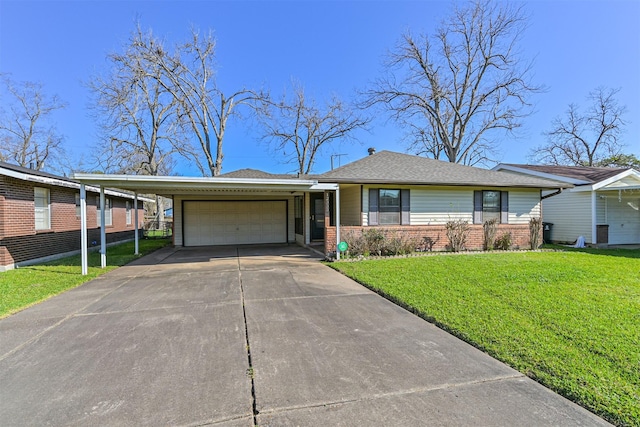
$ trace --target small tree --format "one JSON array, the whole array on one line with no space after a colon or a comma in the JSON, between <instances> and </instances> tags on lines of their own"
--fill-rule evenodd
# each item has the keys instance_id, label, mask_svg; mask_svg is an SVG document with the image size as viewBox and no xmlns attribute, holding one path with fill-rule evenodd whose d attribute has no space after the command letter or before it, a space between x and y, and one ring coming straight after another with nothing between
<instances>
[{"instance_id":1,"label":"small tree","mask_svg":"<svg viewBox=\"0 0 640 427\"><path fill-rule=\"evenodd\" d=\"M538 218L532 218L529 223L530 239L530 245L532 250L537 250L540 245L540 233L542 225L542 220L539 216Z\"/></svg>"},{"instance_id":2,"label":"small tree","mask_svg":"<svg viewBox=\"0 0 640 427\"><path fill-rule=\"evenodd\" d=\"M490 250L494 248L497 231L498 218L493 218L484 222L483 227L483 246L484 250Z\"/></svg>"},{"instance_id":3,"label":"small tree","mask_svg":"<svg viewBox=\"0 0 640 427\"><path fill-rule=\"evenodd\" d=\"M448 239L449 243L449 249L453 252L457 252L461 251L465 249L466 241L469 233L470 227L468 221L462 220L455 220L453 221L448 221L445 226L446 231L446 235Z\"/></svg>"}]
</instances>

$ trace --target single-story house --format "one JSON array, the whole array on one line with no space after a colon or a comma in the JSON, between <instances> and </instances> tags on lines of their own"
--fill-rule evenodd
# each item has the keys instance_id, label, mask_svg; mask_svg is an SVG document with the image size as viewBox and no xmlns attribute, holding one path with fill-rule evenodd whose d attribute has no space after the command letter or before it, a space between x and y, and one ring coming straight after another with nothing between
<instances>
[{"instance_id":1,"label":"single-story house","mask_svg":"<svg viewBox=\"0 0 640 427\"><path fill-rule=\"evenodd\" d=\"M506 164L499 164L493 170L513 173L522 176L550 179L575 186L543 201L544 220L552 224L550 231L552 241L573 243L582 235L587 244L602 246L607 245L640 244L640 172L632 168L616 168Z\"/></svg>"},{"instance_id":2,"label":"single-story house","mask_svg":"<svg viewBox=\"0 0 640 427\"><path fill-rule=\"evenodd\" d=\"M269 173L248 168L211 178L76 174L75 179L88 185L101 185L138 192L159 194L173 199L174 230L173 243L177 246L192 246L297 242L302 245L319 245L324 253L335 253L341 231L355 231L375 227L435 239L440 236L434 249L443 249L447 243L444 225L451 220L467 220L471 228L467 247L471 249L483 248L482 225L489 218L499 218L499 232L512 232L514 246L525 247L529 245L529 220L541 216L541 191L573 187L569 184L544 178L525 176L450 163L413 155L382 151L323 174L302 176Z\"/></svg>"},{"instance_id":3,"label":"single-story house","mask_svg":"<svg viewBox=\"0 0 640 427\"><path fill-rule=\"evenodd\" d=\"M8 270L20 265L38 262L79 252L81 247L80 194L80 183L71 179L6 163L0 161L0 271ZM134 238L135 203L133 194L112 190L105 190L105 218L106 244ZM87 187L88 244L94 246L101 244L100 221L100 190L94 187ZM142 200L138 205L140 222L143 218Z\"/></svg>"}]
</instances>

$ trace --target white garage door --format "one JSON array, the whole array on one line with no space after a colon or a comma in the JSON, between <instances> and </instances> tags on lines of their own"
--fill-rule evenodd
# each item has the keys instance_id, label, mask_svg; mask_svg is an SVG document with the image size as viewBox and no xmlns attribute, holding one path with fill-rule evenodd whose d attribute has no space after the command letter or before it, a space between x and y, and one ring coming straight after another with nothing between
<instances>
[{"instance_id":1,"label":"white garage door","mask_svg":"<svg viewBox=\"0 0 640 427\"><path fill-rule=\"evenodd\" d=\"M619 199L616 197L607 197L607 212L609 227L609 244L636 244L640 243L640 198L634 197L623 197Z\"/></svg>"},{"instance_id":2,"label":"white garage door","mask_svg":"<svg viewBox=\"0 0 640 427\"><path fill-rule=\"evenodd\" d=\"M184 246L191 246L274 243L285 243L287 239L287 228L286 201L184 201Z\"/></svg>"}]
</instances>

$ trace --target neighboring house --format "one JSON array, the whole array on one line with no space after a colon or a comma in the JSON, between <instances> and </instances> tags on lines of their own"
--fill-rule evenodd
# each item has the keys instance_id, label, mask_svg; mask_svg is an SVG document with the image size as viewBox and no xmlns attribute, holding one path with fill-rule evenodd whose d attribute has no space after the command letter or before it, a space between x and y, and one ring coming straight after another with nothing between
<instances>
[{"instance_id":1,"label":"neighboring house","mask_svg":"<svg viewBox=\"0 0 640 427\"><path fill-rule=\"evenodd\" d=\"M78 252L80 248L80 183L71 179L0 162L0 271L11 269L18 265L37 262ZM119 191L105 190L105 207L106 236L107 243L134 238L134 196ZM100 244L99 214L99 189L92 187L87 189L87 209L88 239L90 247ZM139 222L143 219L142 201L139 201Z\"/></svg>"},{"instance_id":2,"label":"neighboring house","mask_svg":"<svg viewBox=\"0 0 640 427\"><path fill-rule=\"evenodd\" d=\"M205 178L78 174L74 177L85 184L100 185L140 192L161 194L173 198L174 232L173 237L175 246L192 246L298 242L303 245L318 245L326 253L335 253L338 233L355 232L373 227L404 233L419 238L430 237L438 242L433 249L444 249L447 244L444 225L451 220L464 220L470 223L470 234L466 245L470 249L481 249L483 242L482 224L491 217L500 220L499 233L511 232L515 247L529 247L529 221L540 216L541 191L569 188L573 185L542 178L523 176L449 163L417 156L384 151L366 157L323 174L306 176L269 173L246 168L216 177Z\"/></svg>"},{"instance_id":3,"label":"neighboring house","mask_svg":"<svg viewBox=\"0 0 640 427\"><path fill-rule=\"evenodd\" d=\"M551 223L551 241L571 243L576 241L579 236L584 236L586 244L601 245L640 244L640 172L631 168L616 168L524 165L518 164L500 164L493 169L536 178L544 178L575 185L574 187L554 196L543 200L544 221Z\"/></svg>"}]
</instances>

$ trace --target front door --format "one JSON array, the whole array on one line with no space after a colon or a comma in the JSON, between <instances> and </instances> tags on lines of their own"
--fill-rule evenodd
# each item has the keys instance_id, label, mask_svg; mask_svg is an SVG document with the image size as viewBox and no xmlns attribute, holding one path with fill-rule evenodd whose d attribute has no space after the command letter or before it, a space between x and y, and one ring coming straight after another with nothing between
<instances>
[{"instance_id":1,"label":"front door","mask_svg":"<svg viewBox=\"0 0 640 427\"><path fill-rule=\"evenodd\" d=\"M310 193L311 213L311 240L324 240L325 213L324 202L324 193Z\"/></svg>"}]
</instances>

